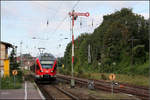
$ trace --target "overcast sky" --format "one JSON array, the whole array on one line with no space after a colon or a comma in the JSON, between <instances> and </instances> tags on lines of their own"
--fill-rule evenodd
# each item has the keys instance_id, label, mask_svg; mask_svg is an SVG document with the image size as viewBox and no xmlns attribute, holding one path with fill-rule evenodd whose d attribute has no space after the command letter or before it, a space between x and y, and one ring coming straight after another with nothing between
<instances>
[{"instance_id":1,"label":"overcast sky","mask_svg":"<svg viewBox=\"0 0 150 100\"><path fill-rule=\"evenodd\" d=\"M87 17L80 17L75 21L75 25L74 30L75 38L82 33L86 32L91 33L97 27L98 27L103 20L103 15L106 15L114 12L124 7L128 8L132 8L134 13L140 14L140 15L144 16L145 20L149 18L149 1L106 1L108 2L100 1L11 1L1 1L1 39L2 41L11 43L18 46L18 55L20 52L20 44L21 40L23 43L22 52L25 53L30 53L34 56L36 56L39 52L37 48L42 47L46 48L45 52L48 52L54 54L54 56L63 56L67 43L71 42L70 25L70 18L68 14L75 5L75 8L74 8L76 12L89 12L91 16ZM80 22L82 22L82 26L80 26ZM31 38L35 37L38 39L33 39ZM47 26L47 19L49 24ZM92 24L92 19L93 21L93 27ZM64 39L64 38L68 38L69 39Z\"/></svg>"}]
</instances>

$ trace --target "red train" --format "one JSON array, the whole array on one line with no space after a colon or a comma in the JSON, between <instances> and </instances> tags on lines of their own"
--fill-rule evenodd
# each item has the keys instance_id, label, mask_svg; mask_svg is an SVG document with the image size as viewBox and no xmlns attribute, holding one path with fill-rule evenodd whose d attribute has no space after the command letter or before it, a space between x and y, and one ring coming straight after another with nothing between
<instances>
[{"instance_id":1,"label":"red train","mask_svg":"<svg viewBox=\"0 0 150 100\"><path fill-rule=\"evenodd\" d=\"M41 53L39 57L36 58L36 64L34 65L35 69L34 67L35 76L35 80L38 81L46 80L47 81L56 80L56 76L57 64L57 60L56 59L52 54L48 53Z\"/></svg>"}]
</instances>

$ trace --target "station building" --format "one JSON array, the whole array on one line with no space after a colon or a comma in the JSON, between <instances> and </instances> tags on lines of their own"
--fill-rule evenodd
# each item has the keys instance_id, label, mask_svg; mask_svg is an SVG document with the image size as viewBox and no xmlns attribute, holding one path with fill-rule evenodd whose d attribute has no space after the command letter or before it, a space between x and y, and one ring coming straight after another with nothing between
<instances>
[{"instance_id":1,"label":"station building","mask_svg":"<svg viewBox=\"0 0 150 100\"><path fill-rule=\"evenodd\" d=\"M22 62L21 69L24 70L22 69L30 70L30 67L35 63L35 59L37 58L31 56L30 53L26 53L28 54L22 54L22 55L17 57L17 62L19 62L17 63Z\"/></svg>"},{"instance_id":2,"label":"station building","mask_svg":"<svg viewBox=\"0 0 150 100\"><path fill-rule=\"evenodd\" d=\"M13 45L9 43L1 41L0 42L0 71L2 73L0 73L2 77L4 73L4 61L7 60L8 60L8 50L9 48L13 48Z\"/></svg>"}]
</instances>

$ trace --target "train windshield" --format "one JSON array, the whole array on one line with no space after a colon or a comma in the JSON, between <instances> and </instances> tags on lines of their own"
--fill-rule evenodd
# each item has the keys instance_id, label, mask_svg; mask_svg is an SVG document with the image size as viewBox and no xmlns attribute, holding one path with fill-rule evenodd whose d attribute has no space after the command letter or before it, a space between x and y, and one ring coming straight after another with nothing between
<instances>
[{"instance_id":1,"label":"train windshield","mask_svg":"<svg viewBox=\"0 0 150 100\"><path fill-rule=\"evenodd\" d=\"M52 68L53 66L53 64L42 64L42 68Z\"/></svg>"},{"instance_id":2,"label":"train windshield","mask_svg":"<svg viewBox=\"0 0 150 100\"><path fill-rule=\"evenodd\" d=\"M48 53L43 53L45 54L40 54L39 59L45 61L55 60L55 58L52 54Z\"/></svg>"}]
</instances>

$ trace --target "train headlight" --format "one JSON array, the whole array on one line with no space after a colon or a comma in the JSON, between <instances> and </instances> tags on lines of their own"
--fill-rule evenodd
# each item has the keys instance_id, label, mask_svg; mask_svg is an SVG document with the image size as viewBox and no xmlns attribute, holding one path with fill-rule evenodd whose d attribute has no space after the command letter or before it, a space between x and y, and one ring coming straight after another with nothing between
<instances>
[{"instance_id":1,"label":"train headlight","mask_svg":"<svg viewBox=\"0 0 150 100\"><path fill-rule=\"evenodd\" d=\"M41 77L39 76L41 75L36 75L37 78Z\"/></svg>"},{"instance_id":2,"label":"train headlight","mask_svg":"<svg viewBox=\"0 0 150 100\"><path fill-rule=\"evenodd\" d=\"M52 70L51 72L53 72Z\"/></svg>"}]
</instances>

